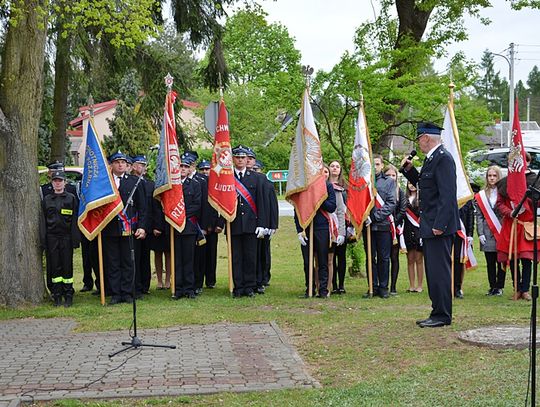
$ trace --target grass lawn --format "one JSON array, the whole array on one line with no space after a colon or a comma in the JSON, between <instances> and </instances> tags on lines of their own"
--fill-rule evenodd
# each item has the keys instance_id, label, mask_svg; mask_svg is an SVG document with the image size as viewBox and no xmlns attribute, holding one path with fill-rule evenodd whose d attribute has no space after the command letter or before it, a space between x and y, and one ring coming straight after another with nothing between
<instances>
[{"instance_id":1,"label":"grass lawn","mask_svg":"<svg viewBox=\"0 0 540 407\"><path fill-rule=\"evenodd\" d=\"M483 254L478 252L479 268L466 274L464 285L465 298L454 302L454 321L450 327L435 329L419 329L414 320L429 316L430 304L427 289L422 293L405 293L408 286L405 258L402 254L397 297L366 299L360 298L367 288L365 279L346 278L347 294L325 300L299 298L304 289L301 254L291 218L281 218L281 228L272 240L273 267L271 284L266 294L251 298L231 299L228 294L224 238L220 240L217 289L207 290L196 300L171 301L168 292L155 290L138 303L138 325L139 329L203 323L276 321L296 347L312 374L324 387L317 390L295 390L249 393L223 393L206 396L136 400L122 400L81 402L70 400L46 404L62 406L194 405L217 406L303 406L310 405L333 406L504 406L523 405L527 388L528 352L511 350L499 351L465 345L456 338L459 331L494 324L511 324L528 325L531 303L511 301L511 278L507 276L506 293L501 297L488 297L484 295L488 287ZM78 321L78 331L127 330L131 321L131 306L126 304L102 308L97 297L77 292L72 309L54 308L49 304L15 310L0 309L0 319L68 317ZM76 253L76 291L82 287L82 274L79 253Z\"/></svg>"}]
</instances>

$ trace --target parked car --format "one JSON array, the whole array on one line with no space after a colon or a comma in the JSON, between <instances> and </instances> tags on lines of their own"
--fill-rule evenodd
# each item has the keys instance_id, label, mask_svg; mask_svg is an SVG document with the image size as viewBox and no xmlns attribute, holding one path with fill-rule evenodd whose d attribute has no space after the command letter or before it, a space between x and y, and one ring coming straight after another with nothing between
<instances>
[{"instance_id":1,"label":"parked car","mask_svg":"<svg viewBox=\"0 0 540 407\"><path fill-rule=\"evenodd\" d=\"M66 175L68 182L75 184L82 180L83 172L83 167L67 166L64 171ZM40 183L44 183L49 182L47 178L48 168L46 167L38 167L38 172L40 175Z\"/></svg>"},{"instance_id":2,"label":"parked car","mask_svg":"<svg viewBox=\"0 0 540 407\"><path fill-rule=\"evenodd\" d=\"M472 150L467 154L466 160L470 179L474 180L485 177L485 172L488 166L493 165L498 165L501 169L503 177L507 175L508 159L509 147L503 147L499 148ZM525 147L526 151L531 155L531 162L529 166L530 169L536 172L540 170L540 147Z\"/></svg>"}]
</instances>

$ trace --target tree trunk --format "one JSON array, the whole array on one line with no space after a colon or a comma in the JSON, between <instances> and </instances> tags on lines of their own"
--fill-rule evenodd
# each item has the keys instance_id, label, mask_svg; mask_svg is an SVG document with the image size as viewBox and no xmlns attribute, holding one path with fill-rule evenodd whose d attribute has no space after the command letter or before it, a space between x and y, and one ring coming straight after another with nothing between
<instances>
[{"instance_id":1,"label":"tree trunk","mask_svg":"<svg viewBox=\"0 0 540 407\"><path fill-rule=\"evenodd\" d=\"M40 203L37 164L38 129L42 100L44 53L45 49L47 18L48 13L46 0L21 0L12 2L20 11L17 24L10 24L7 31L0 80L0 260L0 304L14 307L26 302L37 303L43 299L44 283L38 233Z\"/></svg>"},{"instance_id":2,"label":"tree trunk","mask_svg":"<svg viewBox=\"0 0 540 407\"><path fill-rule=\"evenodd\" d=\"M54 100L53 119L54 131L51 138L51 161L57 161L65 162L66 154L66 138L67 116L67 110L69 86L69 79L71 68L70 57L71 51L72 35L68 34L64 39L60 27L57 34L56 48L55 69Z\"/></svg>"}]
</instances>

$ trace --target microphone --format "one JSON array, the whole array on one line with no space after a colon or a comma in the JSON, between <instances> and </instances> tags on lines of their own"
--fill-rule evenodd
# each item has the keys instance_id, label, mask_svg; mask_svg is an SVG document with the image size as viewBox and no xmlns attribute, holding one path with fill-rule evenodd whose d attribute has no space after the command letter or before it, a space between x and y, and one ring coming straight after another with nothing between
<instances>
[{"instance_id":1,"label":"microphone","mask_svg":"<svg viewBox=\"0 0 540 407\"><path fill-rule=\"evenodd\" d=\"M412 161L412 160L417 154L416 150L412 150L408 156L406 160L411 161ZM401 168L400 170L404 170L404 168L406 164L404 164Z\"/></svg>"}]
</instances>

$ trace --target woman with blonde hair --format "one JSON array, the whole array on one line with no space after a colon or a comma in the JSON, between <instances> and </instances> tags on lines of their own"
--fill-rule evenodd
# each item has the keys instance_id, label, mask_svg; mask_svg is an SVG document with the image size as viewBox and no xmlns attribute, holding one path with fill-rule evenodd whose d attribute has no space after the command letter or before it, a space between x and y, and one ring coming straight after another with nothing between
<instances>
[{"instance_id":1,"label":"woman with blonde hair","mask_svg":"<svg viewBox=\"0 0 540 407\"><path fill-rule=\"evenodd\" d=\"M475 197L477 232L479 237L480 249L485 254L488 278L490 288L486 295L493 296L502 296L505 283L505 272L501 263L497 261L497 246L496 236L499 234L502 217L495 208L498 196L497 183L503 176L499 167L495 165L488 167L486 174L486 184L483 190L478 192Z\"/></svg>"},{"instance_id":2,"label":"woman with blonde hair","mask_svg":"<svg viewBox=\"0 0 540 407\"><path fill-rule=\"evenodd\" d=\"M346 267L346 189L346 185L342 173L342 166L336 159L328 165L329 173L328 181L332 184L336 197L336 203L337 207L335 212L338 222L338 241L332 244L332 249L329 255L329 270L331 267L333 274L333 278L329 279L329 288L331 283L333 287L330 291L334 294L345 294L344 282ZM330 256L332 256L332 264L330 264Z\"/></svg>"}]
</instances>

